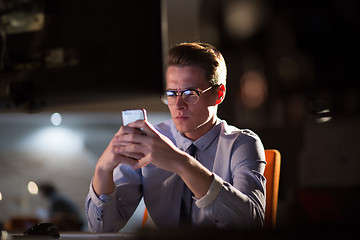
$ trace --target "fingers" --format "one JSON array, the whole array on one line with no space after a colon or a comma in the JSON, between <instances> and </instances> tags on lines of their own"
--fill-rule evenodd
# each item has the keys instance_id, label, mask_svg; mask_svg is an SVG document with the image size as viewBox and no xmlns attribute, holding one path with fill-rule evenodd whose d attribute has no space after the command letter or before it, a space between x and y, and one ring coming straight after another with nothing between
<instances>
[{"instance_id":1,"label":"fingers","mask_svg":"<svg viewBox=\"0 0 360 240\"><path fill-rule=\"evenodd\" d=\"M117 136L116 135L112 141L112 145L115 147L127 146L128 145L136 143L141 143L143 140L143 136L138 134L127 134L125 135Z\"/></svg>"},{"instance_id":2,"label":"fingers","mask_svg":"<svg viewBox=\"0 0 360 240\"><path fill-rule=\"evenodd\" d=\"M128 158L135 159L133 160L138 160L144 157L144 154L143 154L139 152L135 152L131 146L132 145L126 145L128 146L123 146L113 147L113 153L116 155L122 156Z\"/></svg>"},{"instance_id":3,"label":"fingers","mask_svg":"<svg viewBox=\"0 0 360 240\"><path fill-rule=\"evenodd\" d=\"M133 127L129 126L130 124L126 126L121 126L119 130L115 135L116 136L124 135L129 134L141 134L143 133L141 129L140 131L140 128Z\"/></svg>"},{"instance_id":4,"label":"fingers","mask_svg":"<svg viewBox=\"0 0 360 240\"><path fill-rule=\"evenodd\" d=\"M150 159L146 157L145 157L141 159L136 162L135 164L131 165L134 170L144 167L150 163Z\"/></svg>"},{"instance_id":5,"label":"fingers","mask_svg":"<svg viewBox=\"0 0 360 240\"><path fill-rule=\"evenodd\" d=\"M134 147L138 144L135 144L142 141L138 138L143 136L141 130L131 127L126 126L122 126L119 130L115 135L111 142L111 150L114 157L114 161L117 165L121 163L127 164L132 166L137 165L138 160L145 156Z\"/></svg>"},{"instance_id":6,"label":"fingers","mask_svg":"<svg viewBox=\"0 0 360 240\"><path fill-rule=\"evenodd\" d=\"M154 137L156 138L158 135L157 130L149 123L145 120L139 120L122 127L119 130L115 135L112 142L113 153L122 157L123 158L127 158L133 160L131 161L127 160L127 164L131 165L133 169L138 169L144 167L150 163L150 158L148 155L151 149L150 145L154 143Z\"/></svg>"},{"instance_id":7,"label":"fingers","mask_svg":"<svg viewBox=\"0 0 360 240\"><path fill-rule=\"evenodd\" d=\"M135 158L128 157L121 155L116 155L113 160L113 162L116 166L120 164L125 164L130 165L132 166L137 164L138 160L134 159Z\"/></svg>"},{"instance_id":8,"label":"fingers","mask_svg":"<svg viewBox=\"0 0 360 240\"><path fill-rule=\"evenodd\" d=\"M114 146L124 146L133 143L141 144L145 144L154 137L158 137L159 135L157 131L149 122L143 120L139 120L124 126L122 126L119 131L115 134L113 141Z\"/></svg>"},{"instance_id":9,"label":"fingers","mask_svg":"<svg viewBox=\"0 0 360 240\"><path fill-rule=\"evenodd\" d=\"M140 136L142 135L142 131L139 129L132 127L126 126L122 126L116 134L115 134L113 139L112 140L112 145L115 146L121 146L126 145L130 143L133 143L135 139L134 137L136 136Z\"/></svg>"},{"instance_id":10,"label":"fingers","mask_svg":"<svg viewBox=\"0 0 360 240\"><path fill-rule=\"evenodd\" d=\"M111 172L120 164L135 165L137 162L141 157L140 155L132 155L126 156L121 154L117 154L114 150L116 149L111 146L108 146L108 147L104 152L97 163L97 169L99 169L104 172Z\"/></svg>"},{"instance_id":11,"label":"fingers","mask_svg":"<svg viewBox=\"0 0 360 240\"><path fill-rule=\"evenodd\" d=\"M146 156L136 148L133 147L142 144L138 144L142 140L138 137L145 137L140 129L134 128L135 127L122 126L114 136L110 143L103 153L98 162L97 167L103 171L109 172L113 170L117 165L121 164L125 164L133 166L139 166L138 161Z\"/></svg>"},{"instance_id":12,"label":"fingers","mask_svg":"<svg viewBox=\"0 0 360 240\"><path fill-rule=\"evenodd\" d=\"M146 120L140 120L133 122L129 124L128 125L128 126L139 130L141 129L143 135L153 136L158 135L157 132L157 130Z\"/></svg>"}]
</instances>

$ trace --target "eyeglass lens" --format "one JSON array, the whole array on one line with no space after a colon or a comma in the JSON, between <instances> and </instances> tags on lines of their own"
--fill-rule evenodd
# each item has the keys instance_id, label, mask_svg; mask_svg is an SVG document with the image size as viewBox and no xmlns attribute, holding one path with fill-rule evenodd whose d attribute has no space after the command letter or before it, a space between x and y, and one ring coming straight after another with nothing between
<instances>
[{"instance_id":1,"label":"eyeglass lens","mask_svg":"<svg viewBox=\"0 0 360 240\"><path fill-rule=\"evenodd\" d=\"M197 102L199 98L199 96L197 92L193 90L186 90L180 93L180 94L185 102L189 104L193 104ZM171 91L167 91L163 97L162 98L162 99L165 104L172 105L176 103L177 95L179 95Z\"/></svg>"}]
</instances>

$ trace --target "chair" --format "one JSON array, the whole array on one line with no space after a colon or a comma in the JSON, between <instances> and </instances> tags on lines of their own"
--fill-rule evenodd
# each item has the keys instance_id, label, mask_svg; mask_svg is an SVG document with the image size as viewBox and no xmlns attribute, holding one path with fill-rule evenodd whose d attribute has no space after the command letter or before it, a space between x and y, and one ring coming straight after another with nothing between
<instances>
[{"instance_id":1,"label":"chair","mask_svg":"<svg viewBox=\"0 0 360 240\"><path fill-rule=\"evenodd\" d=\"M274 149L265 149L265 156L267 163L265 168L264 175L267 180L266 187L266 200L265 217L265 221L264 228L275 228L276 224L276 218L278 198L280 171L281 156L279 151ZM148 218L148 212L146 208L145 209L142 222L142 226L144 226Z\"/></svg>"},{"instance_id":2,"label":"chair","mask_svg":"<svg viewBox=\"0 0 360 240\"><path fill-rule=\"evenodd\" d=\"M265 156L267 163L265 168L264 175L267 180L266 187L266 200L265 217L265 221L264 228L275 228L276 224L276 218L278 199L279 182L280 174L280 167L281 157L280 152L274 149L265 149Z\"/></svg>"}]
</instances>

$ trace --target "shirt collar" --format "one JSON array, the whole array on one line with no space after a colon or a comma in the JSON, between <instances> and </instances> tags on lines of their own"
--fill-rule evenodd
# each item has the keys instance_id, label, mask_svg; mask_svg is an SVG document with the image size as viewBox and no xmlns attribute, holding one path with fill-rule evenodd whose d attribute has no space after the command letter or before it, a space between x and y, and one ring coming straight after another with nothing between
<instances>
[{"instance_id":1,"label":"shirt collar","mask_svg":"<svg viewBox=\"0 0 360 240\"><path fill-rule=\"evenodd\" d=\"M195 141L193 141L187 138L177 131L177 134L175 138L176 140L177 145L181 150L186 151L188 147L192 144L194 144L198 149L198 150L202 151L206 150L209 146L219 135L221 128L221 120L219 119L218 118L213 128L201 137Z\"/></svg>"}]
</instances>

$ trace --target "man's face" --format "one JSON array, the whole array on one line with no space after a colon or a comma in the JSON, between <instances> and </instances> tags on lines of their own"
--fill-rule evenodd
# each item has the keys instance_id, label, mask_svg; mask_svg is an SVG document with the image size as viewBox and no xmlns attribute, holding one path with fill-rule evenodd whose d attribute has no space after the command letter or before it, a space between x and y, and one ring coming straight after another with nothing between
<instances>
[{"instance_id":1,"label":"man's face","mask_svg":"<svg viewBox=\"0 0 360 240\"><path fill-rule=\"evenodd\" d=\"M217 92L215 89L210 89L212 90L203 93L195 104L188 104L183 100L181 96L177 96L175 104L168 106L173 120L178 131L194 141L209 131L213 126L216 120L217 104L216 106ZM196 66L187 66L181 67L173 66L169 66L166 75L166 80L167 90L179 91L187 89L193 89L201 91L210 87L209 81L206 81L204 70L200 67Z\"/></svg>"}]
</instances>

